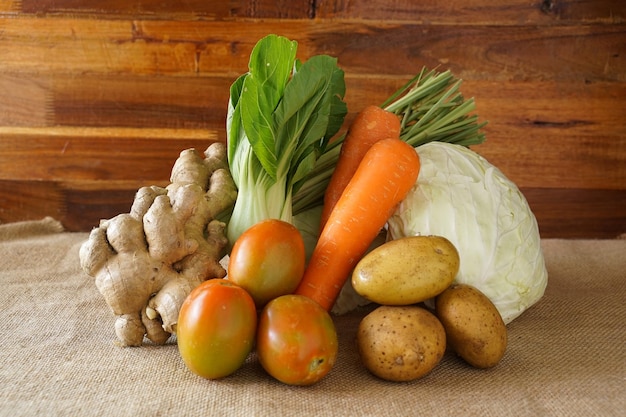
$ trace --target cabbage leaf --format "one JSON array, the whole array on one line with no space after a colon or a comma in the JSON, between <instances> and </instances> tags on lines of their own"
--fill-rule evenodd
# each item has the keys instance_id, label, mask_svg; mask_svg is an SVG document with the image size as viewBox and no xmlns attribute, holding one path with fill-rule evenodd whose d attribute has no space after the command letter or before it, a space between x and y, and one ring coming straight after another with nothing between
<instances>
[{"instance_id":1,"label":"cabbage leaf","mask_svg":"<svg viewBox=\"0 0 626 417\"><path fill-rule=\"evenodd\" d=\"M448 238L457 248L461 257L460 269L455 281L472 285L481 291L495 304L505 323L509 323L540 299L544 294L548 277L543 256L537 222L525 198L517 186L498 169L477 153L463 146L439 142L432 142L416 147L421 161L421 170L416 184L388 221L388 232L391 239L417 235L438 235Z\"/></svg>"}]
</instances>

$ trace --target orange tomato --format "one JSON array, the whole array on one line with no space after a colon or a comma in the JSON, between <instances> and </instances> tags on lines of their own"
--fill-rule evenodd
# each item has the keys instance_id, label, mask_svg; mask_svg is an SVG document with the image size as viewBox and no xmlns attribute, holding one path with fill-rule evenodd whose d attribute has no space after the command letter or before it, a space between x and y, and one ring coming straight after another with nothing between
<instances>
[{"instance_id":1,"label":"orange tomato","mask_svg":"<svg viewBox=\"0 0 626 417\"><path fill-rule=\"evenodd\" d=\"M183 303L180 310L176 332L179 351L184 362L191 371L207 379L215 379L224 377L233 373L242 366L254 345L257 322L257 311L253 299L244 289L225 279L212 279L204 282L193 290Z\"/></svg>"},{"instance_id":2,"label":"orange tomato","mask_svg":"<svg viewBox=\"0 0 626 417\"><path fill-rule=\"evenodd\" d=\"M303 276L305 264L305 251L303 239L297 228L288 222L276 219L268 219L260 222L252 226L241 235L234 244L230 256L228 268L228 279L245 289L253 298L258 308L262 308L267 302L279 296L294 292Z\"/></svg>"},{"instance_id":3,"label":"orange tomato","mask_svg":"<svg viewBox=\"0 0 626 417\"><path fill-rule=\"evenodd\" d=\"M259 320L257 335L257 354L262 367L272 376L281 382L292 385L310 385L322 379L332 368L336 360L338 349L338 341L335 326L328 312L308 297L297 295L284 295L269 302L262 311Z\"/></svg>"}]
</instances>

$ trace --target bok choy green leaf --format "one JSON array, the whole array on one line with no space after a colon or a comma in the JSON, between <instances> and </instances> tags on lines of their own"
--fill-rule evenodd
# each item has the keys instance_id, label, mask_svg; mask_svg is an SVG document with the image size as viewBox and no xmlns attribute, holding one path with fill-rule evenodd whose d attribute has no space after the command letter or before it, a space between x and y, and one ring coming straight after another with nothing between
<instances>
[{"instance_id":1,"label":"bok choy green leaf","mask_svg":"<svg viewBox=\"0 0 626 417\"><path fill-rule=\"evenodd\" d=\"M248 72L239 77L231 86L227 120L227 137L229 166L238 190L238 196L227 227L227 235L231 244L249 227L260 221L271 218L280 219L293 223L292 202L293 195L299 190L319 158L324 152L329 141L340 129L347 111L343 98L345 93L344 73L337 65L337 59L324 55L313 56L304 63L296 59L297 43L281 36L269 35L258 42L251 53Z\"/></svg>"}]
</instances>

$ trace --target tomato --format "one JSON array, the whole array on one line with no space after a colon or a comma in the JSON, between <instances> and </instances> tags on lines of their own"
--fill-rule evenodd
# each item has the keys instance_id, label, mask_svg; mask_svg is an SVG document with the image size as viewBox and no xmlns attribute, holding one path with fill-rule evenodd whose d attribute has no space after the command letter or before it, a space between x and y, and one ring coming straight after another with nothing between
<instances>
[{"instance_id":1,"label":"tomato","mask_svg":"<svg viewBox=\"0 0 626 417\"><path fill-rule=\"evenodd\" d=\"M257 335L257 354L262 367L272 376L281 382L292 385L310 385L322 379L332 368L336 360L338 348L337 333L333 322L328 312L310 298L299 295L284 295L269 302L260 314Z\"/></svg>"},{"instance_id":2,"label":"tomato","mask_svg":"<svg viewBox=\"0 0 626 417\"><path fill-rule=\"evenodd\" d=\"M236 240L231 251L228 268L228 279L245 289L251 294L258 308L262 308L268 301L282 295L293 293L297 287L304 273L305 263L305 250L302 236L296 227L285 221L274 219L268 219L260 222L250 227Z\"/></svg>"},{"instance_id":3,"label":"tomato","mask_svg":"<svg viewBox=\"0 0 626 417\"><path fill-rule=\"evenodd\" d=\"M257 320L257 311L252 297L243 289L225 279L212 279L204 282L193 290L181 305L176 332L179 351L184 362L191 371L207 379L221 378L233 373L242 366L254 345Z\"/></svg>"}]
</instances>

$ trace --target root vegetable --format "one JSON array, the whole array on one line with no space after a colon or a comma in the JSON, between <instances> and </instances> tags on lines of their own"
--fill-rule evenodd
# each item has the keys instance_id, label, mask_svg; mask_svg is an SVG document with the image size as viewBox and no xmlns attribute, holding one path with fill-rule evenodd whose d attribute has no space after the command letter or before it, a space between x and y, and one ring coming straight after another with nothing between
<instances>
[{"instance_id":1,"label":"root vegetable","mask_svg":"<svg viewBox=\"0 0 626 417\"><path fill-rule=\"evenodd\" d=\"M436 314L444 327L449 345L458 355L471 365L477 368L490 368L496 366L505 355L508 341L507 328L497 309L487 296L475 287L465 284L455 283L435 298L435 304Z\"/></svg>"},{"instance_id":2,"label":"root vegetable","mask_svg":"<svg viewBox=\"0 0 626 417\"><path fill-rule=\"evenodd\" d=\"M357 345L361 362L371 373L385 380L400 382L412 381L423 377L432 371L440 362L445 354L446 346L446 334L443 326L436 316L425 309L415 305L409 306L382 306L378 307L363 318L359 325L357 333Z\"/></svg>"},{"instance_id":3,"label":"root vegetable","mask_svg":"<svg viewBox=\"0 0 626 417\"><path fill-rule=\"evenodd\" d=\"M372 302L383 305L409 305L423 302L438 295L451 285L459 269L460 260L458 252L452 243L442 236L424 235L406 237L389 241L374 249L362 258L357 264L352 274L352 286L357 293Z\"/></svg>"},{"instance_id":4,"label":"root vegetable","mask_svg":"<svg viewBox=\"0 0 626 417\"><path fill-rule=\"evenodd\" d=\"M116 317L115 329L121 345L128 346L142 345L145 336L156 344L163 344L175 330L180 306L191 290L207 279L224 277L226 272L219 262L228 243L224 233L225 225L215 217L233 206L237 194L236 188L228 170L225 145L221 143L214 143L206 150L203 158L193 149L182 151L172 170L171 184L164 188L155 186L139 188L130 211L100 222L99 226L92 230L87 241L82 244L79 255L81 266L86 273L95 278L96 286Z\"/></svg>"},{"instance_id":5,"label":"root vegetable","mask_svg":"<svg viewBox=\"0 0 626 417\"><path fill-rule=\"evenodd\" d=\"M419 157L412 147L399 139L385 139L375 143L368 151L339 199L321 233L303 277L296 291L297 294L310 297L329 312L332 308L341 290L353 269L379 233L398 204L416 181L420 167Z\"/></svg>"},{"instance_id":6,"label":"root vegetable","mask_svg":"<svg viewBox=\"0 0 626 417\"><path fill-rule=\"evenodd\" d=\"M373 144L381 140L391 138L400 139L400 120L396 114L387 111L377 106L371 105L360 111L352 123L344 140L341 147L340 155L325 192L320 228L325 225L335 205L367 152Z\"/></svg>"}]
</instances>

